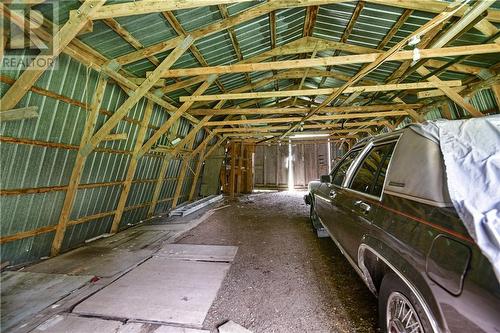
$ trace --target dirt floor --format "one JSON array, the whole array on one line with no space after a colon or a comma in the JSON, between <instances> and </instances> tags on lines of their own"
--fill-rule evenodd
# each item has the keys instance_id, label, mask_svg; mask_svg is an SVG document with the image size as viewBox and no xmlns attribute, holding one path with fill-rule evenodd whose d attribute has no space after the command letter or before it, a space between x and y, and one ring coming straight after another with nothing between
<instances>
[{"instance_id":1,"label":"dirt floor","mask_svg":"<svg viewBox=\"0 0 500 333\"><path fill-rule=\"evenodd\" d=\"M239 249L235 260L204 323L204 328L212 330L225 321L232 320L256 333L265 332L376 332L376 300L329 237L318 239L313 231L308 219L308 208L303 201L304 192L274 192L253 194L231 202L229 207L218 210L212 217L187 233L178 243L191 244L236 245Z\"/></svg>"}]
</instances>

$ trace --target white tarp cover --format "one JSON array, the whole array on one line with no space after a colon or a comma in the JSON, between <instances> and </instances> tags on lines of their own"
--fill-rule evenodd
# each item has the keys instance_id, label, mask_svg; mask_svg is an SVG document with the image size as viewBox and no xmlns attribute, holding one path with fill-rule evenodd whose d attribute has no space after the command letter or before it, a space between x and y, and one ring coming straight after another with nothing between
<instances>
[{"instance_id":1,"label":"white tarp cover","mask_svg":"<svg viewBox=\"0 0 500 333\"><path fill-rule=\"evenodd\" d=\"M476 242L483 253L489 260L493 266L498 280L500 281L500 115L453 121L443 120L430 121L419 125L412 125L411 128L427 136L431 136L438 141L444 158L448 188L452 202L458 214L471 236Z\"/></svg>"}]
</instances>

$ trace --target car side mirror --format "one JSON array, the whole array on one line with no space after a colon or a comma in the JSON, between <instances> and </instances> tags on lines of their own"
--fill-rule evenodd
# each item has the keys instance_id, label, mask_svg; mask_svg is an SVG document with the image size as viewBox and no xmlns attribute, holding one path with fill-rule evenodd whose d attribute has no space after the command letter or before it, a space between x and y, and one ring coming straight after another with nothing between
<instances>
[{"instance_id":1,"label":"car side mirror","mask_svg":"<svg viewBox=\"0 0 500 333\"><path fill-rule=\"evenodd\" d=\"M331 178L330 175L321 175L320 178L320 182L323 183L329 183L331 182Z\"/></svg>"}]
</instances>

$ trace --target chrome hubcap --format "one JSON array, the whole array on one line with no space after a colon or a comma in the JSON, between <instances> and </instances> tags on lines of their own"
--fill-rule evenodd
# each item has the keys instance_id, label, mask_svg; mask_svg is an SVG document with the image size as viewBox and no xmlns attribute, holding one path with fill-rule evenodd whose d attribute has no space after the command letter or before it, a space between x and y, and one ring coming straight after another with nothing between
<instances>
[{"instance_id":1,"label":"chrome hubcap","mask_svg":"<svg viewBox=\"0 0 500 333\"><path fill-rule=\"evenodd\" d=\"M392 333L424 333L423 327L417 314L411 303L409 301L404 295L398 292L392 292L389 297L387 304L386 314L387 322L387 332Z\"/></svg>"}]
</instances>

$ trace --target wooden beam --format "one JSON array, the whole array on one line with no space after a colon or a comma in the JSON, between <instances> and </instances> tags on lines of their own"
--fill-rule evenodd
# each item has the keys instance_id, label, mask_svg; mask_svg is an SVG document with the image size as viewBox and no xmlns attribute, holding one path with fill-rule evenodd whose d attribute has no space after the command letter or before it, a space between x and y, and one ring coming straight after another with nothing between
<instances>
[{"instance_id":1,"label":"wooden beam","mask_svg":"<svg viewBox=\"0 0 500 333\"><path fill-rule=\"evenodd\" d=\"M187 36L188 32L184 29L180 23L172 12L163 12L162 14L166 19L172 27L177 34L181 36ZM202 54L196 46L192 44L189 49L192 54L201 66L205 66L205 67L209 66L207 62ZM217 79L215 82L221 91L225 92L225 89L221 82ZM192 94L192 92L189 93Z\"/></svg>"},{"instance_id":2,"label":"wooden beam","mask_svg":"<svg viewBox=\"0 0 500 333\"><path fill-rule=\"evenodd\" d=\"M20 120L36 118L39 116L38 111L38 106L29 106L31 107L27 107L16 109L8 110L0 112L0 122L16 121Z\"/></svg>"},{"instance_id":3,"label":"wooden beam","mask_svg":"<svg viewBox=\"0 0 500 333\"><path fill-rule=\"evenodd\" d=\"M414 11L410 9L405 9L404 11L389 31L378 45L377 48L381 50L385 48L385 47L392 39L404 24Z\"/></svg>"},{"instance_id":4,"label":"wooden beam","mask_svg":"<svg viewBox=\"0 0 500 333\"><path fill-rule=\"evenodd\" d=\"M104 137L103 141L114 141L123 140L127 140L128 136L128 134L126 133L117 133L115 134L109 134L105 137Z\"/></svg>"},{"instance_id":5,"label":"wooden beam","mask_svg":"<svg viewBox=\"0 0 500 333\"><path fill-rule=\"evenodd\" d=\"M76 11L71 11L69 21L57 33L49 46L48 50L42 50L33 62L36 66L29 70L25 70L21 75L5 94L0 101L0 111L5 111L14 108L32 86L42 75L51 63L74 38L78 33L86 24L94 13L99 10L106 0L88 0Z\"/></svg>"},{"instance_id":6,"label":"wooden beam","mask_svg":"<svg viewBox=\"0 0 500 333\"><path fill-rule=\"evenodd\" d=\"M350 0L275 0L271 2L266 2L260 5L252 7L250 9L226 19L192 31L190 33L195 40L206 37L213 34L226 29L251 20L279 9L300 7L316 5L328 4L345 2ZM140 60L148 56L163 52L172 49L180 42L180 37L175 38L152 45L139 51L133 52L119 57L115 60L122 65Z\"/></svg>"},{"instance_id":7,"label":"wooden beam","mask_svg":"<svg viewBox=\"0 0 500 333\"><path fill-rule=\"evenodd\" d=\"M235 185L236 169L235 171L236 165L236 144L233 142L231 142L230 151L231 153L230 170L229 189L230 193L229 193L231 198L234 198L235 190Z\"/></svg>"},{"instance_id":8,"label":"wooden beam","mask_svg":"<svg viewBox=\"0 0 500 333\"><path fill-rule=\"evenodd\" d=\"M181 194L184 183L185 178L189 165L190 161L193 156L191 153L183 158L182 163L180 168L180 172L177 180L173 199L172 204L172 210L176 207ZM194 137L189 144L191 150L192 149L194 142Z\"/></svg>"},{"instance_id":9,"label":"wooden beam","mask_svg":"<svg viewBox=\"0 0 500 333\"><path fill-rule=\"evenodd\" d=\"M182 96L178 99L182 102L207 101L218 100L234 100L239 99L262 98L301 96L305 96L328 95L338 91L339 88L325 88L321 89L311 89L276 91L262 92L227 94L207 95L197 96ZM414 83L409 83L393 84L370 86L361 86L346 88L343 93L366 92L390 91L399 90L409 90L435 88L444 86L447 87L454 87L461 86L462 82L459 80L452 80L450 81Z\"/></svg>"},{"instance_id":10,"label":"wooden beam","mask_svg":"<svg viewBox=\"0 0 500 333\"><path fill-rule=\"evenodd\" d=\"M430 49L438 49L446 45L456 37L461 31L478 17L494 3L494 0L484 0L479 2L478 2L467 11L460 20L444 33L436 42L432 43ZM440 87L441 90L453 101L463 108L475 118L484 115L471 104L464 99L450 87ZM416 69L417 73L426 78L427 81L437 83L442 82L436 75L428 76L432 73L428 69L423 66Z\"/></svg>"},{"instance_id":11,"label":"wooden beam","mask_svg":"<svg viewBox=\"0 0 500 333\"><path fill-rule=\"evenodd\" d=\"M312 36L314 27L316 22L316 19L319 8L319 6L310 6L306 8L306 13L304 21L303 33L303 37L307 37Z\"/></svg>"},{"instance_id":12,"label":"wooden beam","mask_svg":"<svg viewBox=\"0 0 500 333\"><path fill-rule=\"evenodd\" d=\"M404 1L398 0L366 0L367 2L372 3L406 9L418 10L420 11L433 13L437 14L441 13L448 7L449 3L441 1L435 0ZM500 11L497 9L492 9L488 11L487 19L492 22L500 22ZM470 5L466 5L452 15L459 17L464 15L470 9Z\"/></svg>"},{"instance_id":13,"label":"wooden beam","mask_svg":"<svg viewBox=\"0 0 500 333\"><path fill-rule=\"evenodd\" d=\"M115 233L119 231L119 228L122 217L130 191L139 160L137 157L139 151L142 145L146 135L150 119L152 114L154 103L149 100L145 109L143 118L140 124L133 151L128 167L125 179L123 183L121 193L118 202L110 231L111 233Z\"/></svg>"},{"instance_id":14,"label":"wooden beam","mask_svg":"<svg viewBox=\"0 0 500 333\"><path fill-rule=\"evenodd\" d=\"M170 128L191 106L194 102L184 102L171 116L146 142L141 149L139 153L139 157L143 156L144 154L148 152L151 147L156 143L161 136L167 132ZM192 96L198 96L204 93L214 81L216 78L216 76L212 75L194 92Z\"/></svg>"},{"instance_id":15,"label":"wooden beam","mask_svg":"<svg viewBox=\"0 0 500 333\"><path fill-rule=\"evenodd\" d=\"M346 130L330 131L306 131L298 133L289 133L285 134L282 132L255 132L233 133L228 133L223 135L224 138L245 137L260 137L279 136L286 136L286 137L299 135L316 135L321 136L326 134L331 135L349 133L347 134L366 133L372 133L371 129L344 129Z\"/></svg>"},{"instance_id":16,"label":"wooden beam","mask_svg":"<svg viewBox=\"0 0 500 333\"><path fill-rule=\"evenodd\" d=\"M386 121L368 121L366 122L350 122L343 124L339 123L323 124L307 124L303 125L303 129L310 129L333 128L354 128L362 126L386 126L388 122ZM285 130L289 128L289 127L285 125L283 126L270 126L248 127L238 127L218 128L214 129L214 132L219 133L230 133L237 132L235 133L252 132L261 132L278 131Z\"/></svg>"},{"instance_id":17,"label":"wooden beam","mask_svg":"<svg viewBox=\"0 0 500 333\"><path fill-rule=\"evenodd\" d=\"M193 42L193 37L187 36L181 44L172 51L146 80L141 84L137 90L132 93L129 97L109 119L106 123L105 122L84 148L82 153L87 154L99 144L128 112L154 85L159 78L162 72L164 71L174 64L177 60L189 47Z\"/></svg>"},{"instance_id":18,"label":"wooden beam","mask_svg":"<svg viewBox=\"0 0 500 333\"><path fill-rule=\"evenodd\" d=\"M85 162L88 154L82 154L82 150L91 138L93 132L94 132L98 114L102 103L107 82L107 77L101 76L98 81L95 93L91 104L90 113L88 113L78 153L76 157L66 193L58 223L56 227L56 231L51 248L51 257L59 254L66 230L70 217L79 183L81 178Z\"/></svg>"},{"instance_id":19,"label":"wooden beam","mask_svg":"<svg viewBox=\"0 0 500 333\"><path fill-rule=\"evenodd\" d=\"M163 73L163 78L181 76L191 76L213 74L223 74L238 73L260 71L268 71L285 69L315 67L319 67L331 65L340 65L353 64L372 63L378 59L381 55L380 53L370 53L368 54L363 54L333 57L325 57L313 59L290 60L261 63L241 64L218 66L195 68L175 69L169 70ZM420 50L420 55L421 59L444 57L449 57L474 54L476 55L500 52L500 45L496 44L482 44L480 45L474 45L451 47L436 49L426 49ZM400 51L394 53L385 60L387 61L401 61L413 59L413 51Z\"/></svg>"},{"instance_id":20,"label":"wooden beam","mask_svg":"<svg viewBox=\"0 0 500 333\"><path fill-rule=\"evenodd\" d=\"M358 113L335 115L317 116L313 116L306 120L308 121L317 121L354 119L361 118L367 118L390 117L408 115L407 111L389 111L385 112ZM256 124L284 123L301 121L302 117L282 117L278 118L263 118L255 119L239 120L217 121L210 122L206 123L206 126L218 126L233 125Z\"/></svg>"},{"instance_id":21,"label":"wooden beam","mask_svg":"<svg viewBox=\"0 0 500 333\"><path fill-rule=\"evenodd\" d=\"M188 111L193 115L241 115L239 114L247 115L255 115L280 114L307 113L313 108L276 108L271 107L267 108L249 108L245 109L239 108L229 108L217 110L209 109L196 109ZM420 109L424 104L379 104L381 105L372 104L374 105L358 106L325 107L317 113L334 113L357 112L388 111L393 110Z\"/></svg>"},{"instance_id":22,"label":"wooden beam","mask_svg":"<svg viewBox=\"0 0 500 333\"><path fill-rule=\"evenodd\" d=\"M66 54L80 63L99 72L101 71L108 75L114 80L126 91L134 91L138 89L138 85L133 82L126 76L128 73L122 69L122 74L106 65L110 63L108 59L77 39L73 39L63 51ZM4 15L9 18L12 23L24 27L25 18L15 12L12 12L0 1L0 8L2 8ZM166 112L176 110L176 108L160 97L148 91L145 97L163 107ZM42 26L34 31L38 37L47 42L53 40L53 37ZM186 113L184 117L191 122L195 124L199 121ZM35 25L39 26L41 24L31 17L31 22ZM56 26L45 18L42 17L41 20L54 25L54 30ZM183 39L180 39L177 44L181 43Z\"/></svg>"},{"instance_id":23,"label":"wooden beam","mask_svg":"<svg viewBox=\"0 0 500 333\"><path fill-rule=\"evenodd\" d=\"M205 149L203 149L203 150L199 155L195 170L193 177L193 179L190 190L188 198L188 201L192 201L194 197L197 186L198 179L205 159Z\"/></svg>"},{"instance_id":24,"label":"wooden beam","mask_svg":"<svg viewBox=\"0 0 500 333\"><path fill-rule=\"evenodd\" d=\"M136 1L125 3L111 4L105 6L91 16L93 20L98 20L108 18L113 18L136 15L141 15L160 12L193 8L213 5L234 3L241 2L247 2L252 0L171 0L167 1L159 0L144 0L140 1Z\"/></svg>"},{"instance_id":25,"label":"wooden beam","mask_svg":"<svg viewBox=\"0 0 500 333\"><path fill-rule=\"evenodd\" d=\"M448 20L451 15L458 10L463 7L463 3L459 5L451 5L442 13L438 15L412 33L408 36L404 38L394 46L384 53L377 56L375 60L356 73L352 78L326 98L321 104L301 119L299 123L292 125L288 133L296 129L299 124L311 118L319 110L333 102L343 93L354 84L370 73L382 64L398 53L400 49L406 45L409 40L415 36L419 36L427 34L430 31L444 22Z\"/></svg>"},{"instance_id":26,"label":"wooden beam","mask_svg":"<svg viewBox=\"0 0 500 333\"><path fill-rule=\"evenodd\" d=\"M169 164L170 164L171 157L172 156L168 155L163 157L161 164L160 169L153 193L151 203L150 203L147 215L148 218L153 216L155 212L158 201L165 178L165 175L168 169Z\"/></svg>"}]
</instances>

